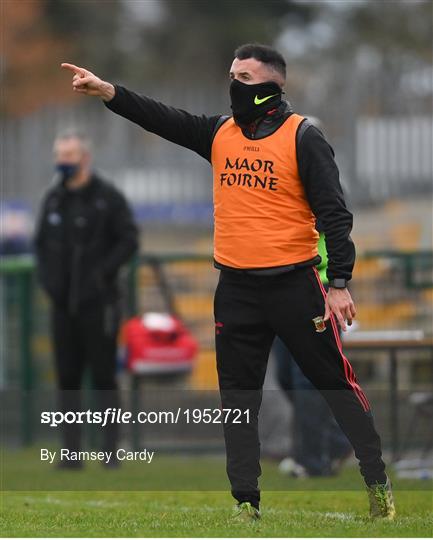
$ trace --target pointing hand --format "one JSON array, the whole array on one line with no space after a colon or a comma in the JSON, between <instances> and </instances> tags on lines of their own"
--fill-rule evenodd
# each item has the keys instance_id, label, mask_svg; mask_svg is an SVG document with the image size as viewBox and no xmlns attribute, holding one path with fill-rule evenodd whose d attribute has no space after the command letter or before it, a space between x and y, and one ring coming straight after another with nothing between
<instances>
[{"instance_id":1,"label":"pointing hand","mask_svg":"<svg viewBox=\"0 0 433 540\"><path fill-rule=\"evenodd\" d=\"M114 97L115 93L114 87L111 83L104 81L88 70L68 63L62 63L61 67L73 73L72 84L72 89L76 92L92 96L100 97L105 101L109 101Z\"/></svg>"}]
</instances>

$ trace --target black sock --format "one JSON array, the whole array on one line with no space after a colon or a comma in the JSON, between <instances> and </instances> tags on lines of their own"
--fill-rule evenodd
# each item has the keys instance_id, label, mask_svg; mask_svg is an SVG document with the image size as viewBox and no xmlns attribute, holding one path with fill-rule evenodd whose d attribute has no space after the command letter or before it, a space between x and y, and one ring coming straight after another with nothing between
<instances>
[{"instance_id":1,"label":"black sock","mask_svg":"<svg viewBox=\"0 0 433 540\"><path fill-rule=\"evenodd\" d=\"M374 478L365 478L365 482L368 487L371 487L375 485L379 484L383 485L387 483L388 478L386 474L384 473L382 473L379 477L372 479Z\"/></svg>"}]
</instances>

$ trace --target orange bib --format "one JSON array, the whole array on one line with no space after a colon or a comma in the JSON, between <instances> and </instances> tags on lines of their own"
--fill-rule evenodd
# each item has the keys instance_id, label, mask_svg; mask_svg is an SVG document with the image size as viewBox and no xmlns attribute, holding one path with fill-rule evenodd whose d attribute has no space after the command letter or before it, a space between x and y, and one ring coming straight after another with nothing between
<instances>
[{"instance_id":1,"label":"orange bib","mask_svg":"<svg viewBox=\"0 0 433 540\"><path fill-rule=\"evenodd\" d=\"M235 268L262 268L293 264L311 259L318 254L317 245L319 236L315 229L315 218L307 201L298 171L296 152L296 131L303 118L293 113L275 133L259 140L251 140L245 137L232 118L226 121L217 132L212 145L214 216L214 257L217 262Z\"/></svg>"}]
</instances>

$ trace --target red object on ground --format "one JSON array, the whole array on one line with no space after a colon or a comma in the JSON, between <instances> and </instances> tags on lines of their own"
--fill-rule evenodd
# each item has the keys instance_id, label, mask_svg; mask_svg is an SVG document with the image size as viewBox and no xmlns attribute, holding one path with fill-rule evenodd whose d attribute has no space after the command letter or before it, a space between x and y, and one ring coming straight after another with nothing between
<instances>
[{"instance_id":1,"label":"red object on ground","mask_svg":"<svg viewBox=\"0 0 433 540\"><path fill-rule=\"evenodd\" d=\"M191 371L198 349L197 341L179 319L172 315L164 313L147 313L141 318L136 316L125 323L123 330L127 352L127 368L135 374L168 375L186 373Z\"/></svg>"}]
</instances>

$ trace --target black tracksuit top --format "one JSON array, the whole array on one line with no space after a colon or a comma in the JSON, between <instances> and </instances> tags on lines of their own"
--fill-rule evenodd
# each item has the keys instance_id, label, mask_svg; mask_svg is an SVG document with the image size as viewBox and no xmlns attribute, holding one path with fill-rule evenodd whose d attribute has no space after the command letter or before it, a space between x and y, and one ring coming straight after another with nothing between
<instances>
[{"instance_id":1,"label":"black tracksuit top","mask_svg":"<svg viewBox=\"0 0 433 540\"><path fill-rule=\"evenodd\" d=\"M69 190L59 184L49 190L43 201L35 236L35 247L39 278L44 289L55 304L73 314L98 303L115 299L118 293L116 283L118 272L121 266L126 263L138 249L138 232L125 197L113 186L93 173L87 185L77 190Z\"/></svg>"},{"instance_id":2,"label":"black tracksuit top","mask_svg":"<svg viewBox=\"0 0 433 540\"><path fill-rule=\"evenodd\" d=\"M339 178L339 172L334 159L334 152L318 129L311 125L303 130L302 137L297 137L296 148L299 174L304 187L308 202L325 235L328 254L328 266L327 275L329 280L337 278L351 279L355 258L355 248L350 236L354 218L346 206ZM104 103L107 108L137 124L146 130L174 143L194 151L210 162L212 143L216 132L223 120L222 115L209 116L203 115L194 115L183 110L168 106L146 96L140 95L116 84L114 99ZM244 135L250 139L258 139L269 135L278 129L291 112L287 103L283 102L274 114L267 115L253 125L242 130Z\"/></svg>"}]
</instances>

